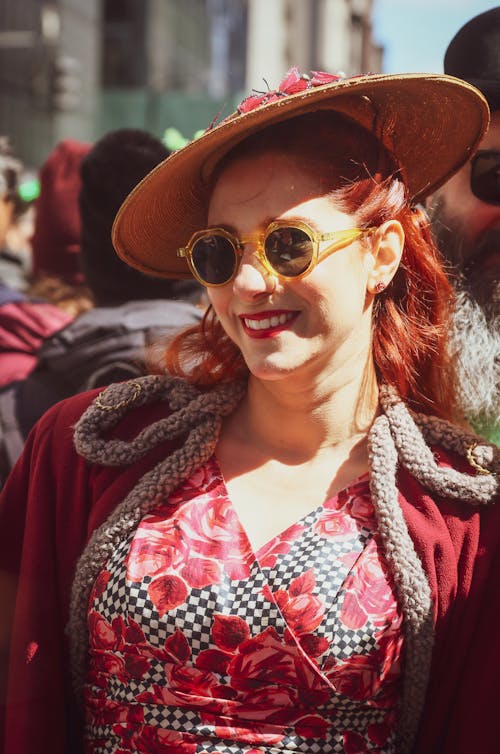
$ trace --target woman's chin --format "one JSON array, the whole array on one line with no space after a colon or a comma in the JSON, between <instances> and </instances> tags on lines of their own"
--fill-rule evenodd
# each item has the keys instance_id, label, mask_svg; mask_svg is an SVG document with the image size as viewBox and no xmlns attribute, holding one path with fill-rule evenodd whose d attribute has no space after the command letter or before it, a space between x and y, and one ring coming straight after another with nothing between
<instances>
[{"instance_id":1,"label":"woman's chin","mask_svg":"<svg viewBox=\"0 0 500 754\"><path fill-rule=\"evenodd\" d=\"M260 359L256 360L248 360L247 365L250 373L255 379L272 381L279 380L296 375L299 365L296 360L281 358L268 358L264 360Z\"/></svg>"}]
</instances>

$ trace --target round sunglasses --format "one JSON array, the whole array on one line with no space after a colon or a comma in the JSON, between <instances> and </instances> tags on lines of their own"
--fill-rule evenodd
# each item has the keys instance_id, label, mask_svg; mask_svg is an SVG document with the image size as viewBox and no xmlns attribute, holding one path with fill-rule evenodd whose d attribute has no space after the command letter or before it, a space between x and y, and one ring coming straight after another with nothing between
<instances>
[{"instance_id":1,"label":"round sunglasses","mask_svg":"<svg viewBox=\"0 0 500 754\"><path fill-rule=\"evenodd\" d=\"M500 151L494 150L482 150L477 152L471 161L470 187L472 192L477 198L486 203L496 205L500 205Z\"/></svg>"},{"instance_id":2,"label":"round sunglasses","mask_svg":"<svg viewBox=\"0 0 500 754\"><path fill-rule=\"evenodd\" d=\"M236 276L245 245L251 241L257 243L256 253L262 265L268 273L286 280L297 280L308 274L317 263L336 251L345 247L365 235L373 232L375 228L355 228L327 233L319 233L310 228L307 224L299 221L292 222L283 220L272 222L263 233L244 239L239 239L223 228L213 228L196 232L190 239L186 246L177 249L177 256L186 259L194 277L205 286L215 287L227 284ZM333 241L324 249L319 251L319 244L325 241Z\"/></svg>"}]
</instances>

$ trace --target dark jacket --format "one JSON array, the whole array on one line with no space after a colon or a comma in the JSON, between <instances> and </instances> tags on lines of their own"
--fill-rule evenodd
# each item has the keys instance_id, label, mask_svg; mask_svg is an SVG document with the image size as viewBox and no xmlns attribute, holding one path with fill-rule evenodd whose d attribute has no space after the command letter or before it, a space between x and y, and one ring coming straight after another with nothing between
<instances>
[{"instance_id":1,"label":"dark jacket","mask_svg":"<svg viewBox=\"0 0 500 754\"><path fill-rule=\"evenodd\" d=\"M97 307L84 313L42 343L35 368L27 378L10 384L0 391L0 487L20 453L31 428L47 409L62 399L95 387L100 387L144 374L146 370L145 362L159 344L180 329L197 324L202 316L201 310L191 303L171 300L141 300L114 307Z\"/></svg>"}]
</instances>

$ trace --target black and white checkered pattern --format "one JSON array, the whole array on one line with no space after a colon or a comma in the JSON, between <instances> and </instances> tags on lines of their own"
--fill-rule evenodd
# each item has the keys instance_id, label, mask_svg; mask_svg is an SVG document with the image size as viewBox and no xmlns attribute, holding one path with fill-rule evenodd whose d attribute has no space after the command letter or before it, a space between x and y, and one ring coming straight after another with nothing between
<instances>
[{"instance_id":1,"label":"black and white checkered pattern","mask_svg":"<svg viewBox=\"0 0 500 754\"><path fill-rule=\"evenodd\" d=\"M288 590L292 581L310 569L314 569L315 581L314 594L326 604L325 618L314 633L329 640L329 649L316 661L322 668L328 659L344 660L352 655L365 655L376 649L375 629L369 622L359 630L351 630L342 624L340 616L344 594L343 585L352 567L342 562L342 555L356 553L360 556L373 533L363 528L346 537L330 538L322 537L314 531L314 525L322 511L320 507L301 521L304 530L291 545L289 552L278 556L275 566L263 569L255 559L248 579L232 580L225 574L217 584L201 589L191 588L186 602L163 616L159 615L148 594L151 577L145 577L139 584L127 581L125 563L132 539L121 543L105 567L112 573L104 591L93 606L110 624L117 616L132 619L140 625L148 643L157 648L180 627L192 652L190 664L195 664L197 656L205 650L216 648L211 633L214 618L217 614L237 616L248 624L251 636L257 636L272 625L282 637L287 626L278 606L264 597L263 590L267 585L272 592ZM205 723L196 708L143 703L145 725L196 735L198 742L196 752L217 752L221 754L242 754L251 748L263 748L267 754L297 752L305 754L344 754L341 730L357 731L364 736L369 723L382 722L387 710L356 702L329 689L330 698L325 708L304 707L303 714L317 714L333 722L325 740L305 739L297 736L293 729L283 730L283 740L277 745L242 744L216 736L214 727ZM164 661L152 659L149 672L139 680L131 678L126 682L110 679L107 693L122 704L133 705L140 693L157 685L164 688L166 681ZM119 748L119 740L109 728L96 729L91 734L92 739L104 738L107 742L98 754L110 754ZM391 754L395 749L392 742L383 751ZM229 678L220 677L221 685L230 682Z\"/></svg>"},{"instance_id":2,"label":"black and white checkered pattern","mask_svg":"<svg viewBox=\"0 0 500 754\"><path fill-rule=\"evenodd\" d=\"M329 648L321 660L322 666L332 656L339 660L344 660L353 655L368 655L377 648L377 642L375 636L375 628L369 619L362 628L355 630L350 629L343 625L340 618L345 592L341 589L336 602L332 606L320 629L321 634L328 638L330 642ZM338 631L338 626L342 626L342 630Z\"/></svg>"},{"instance_id":3,"label":"black and white checkered pattern","mask_svg":"<svg viewBox=\"0 0 500 754\"><path fill-rule=\"evenodd\" d=\"M275 745L250 743L246 744L223 738L215 731L215 726L202 723L196 714L189 710L166 706L156 716L146 712L144 721L146 725L160 726L164 729L194 735L197 740L196 754L242 754L251 749L263 749L266 753L285 754L296 752L303 754L345 754L342 735L339 730L347 730L358 733L363 736L368 725L382 723L386 711L373 708L366 708L361 718L358 710L356 714L343 709L339 704L330 729L323 740L299 737L290 729L284 730L282 740ZM120 739L106 728L102 727L92 732L95 737L107 738L105 747L100 750L99 754L114 754ZM384 747L384 754L393 754L395 750L395 741L393 735ZM316 712L320 715L324 712L320 707Z\"/></svg>"}]
</instances>

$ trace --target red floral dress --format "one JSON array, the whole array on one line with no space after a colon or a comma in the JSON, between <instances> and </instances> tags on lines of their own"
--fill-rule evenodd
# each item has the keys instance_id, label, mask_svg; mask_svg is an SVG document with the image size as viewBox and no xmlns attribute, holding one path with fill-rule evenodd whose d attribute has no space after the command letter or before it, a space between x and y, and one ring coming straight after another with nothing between
<instances>
[{"instance_id":1,"label":"red floral dress","mask_svg":"<svg viewBox=\"0 0 500 754\"><path fill-rule=\"evenodd\" d=\"M400 693L401 615L381 552L366 474L254 553L229 497L217 462L214 457L162 505L144 517L136 531L118 547L95 582L89 603L90 662L85 686L86 754L198 754L279 754L297 752L308 754L395 752L396 707Z\"/></svg>"}]
</instances>

